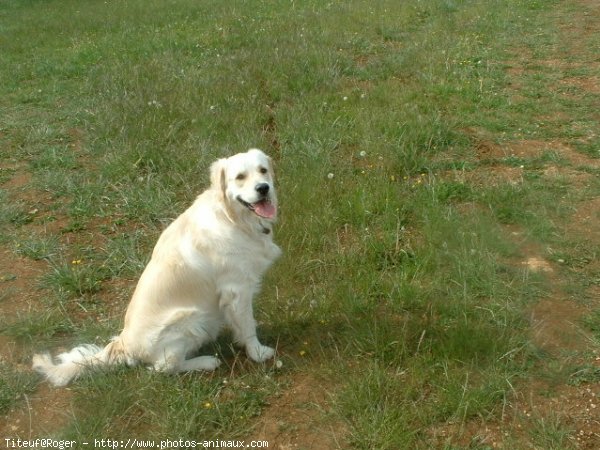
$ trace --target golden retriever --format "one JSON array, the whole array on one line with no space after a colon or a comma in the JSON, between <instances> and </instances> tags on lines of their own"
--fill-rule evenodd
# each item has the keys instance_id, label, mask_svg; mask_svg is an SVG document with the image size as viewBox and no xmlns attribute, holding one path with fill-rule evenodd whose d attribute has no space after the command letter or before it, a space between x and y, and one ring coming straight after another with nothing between
<instances>
[{"instance_id":1,"label":"golden retriever","mask_svg":"<svg viewBox=\"0 0 600 450\"><path fill-rule=\"evenodd\" d=\"M272 227L277 217L277 203L271 159L257 148L247 152L217 160L210 168L211 185L191 206L163 231L153 251L151 259L142 274L126 312L123 331L104 348L93 345L82 345L58 356L57 364L48 353L33 356L33 369L42 374L55 386L64 386L89 367L124 363L134 365L139 363L151 365L154 369L171 373L198 370L214 371L221 363L215 356L193 356L199 348L215 339L224 326L230 327L236 343L244 347L249 358L260 363L274 356L274 349L261 344L257 337L252 303L253 297L259 289L262 275L282 252L273 241Z\"/></svg>"}]
</instances>

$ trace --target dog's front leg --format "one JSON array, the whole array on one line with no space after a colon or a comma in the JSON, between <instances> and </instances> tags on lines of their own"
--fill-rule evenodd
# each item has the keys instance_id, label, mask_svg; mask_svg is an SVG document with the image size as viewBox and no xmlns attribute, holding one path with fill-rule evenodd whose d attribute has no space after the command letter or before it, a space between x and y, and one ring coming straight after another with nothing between
<instances>
[{"instance_id":1,"label":"dog's front leg","mask_svg":"<svg viewBox=\"0 0 600 450\"><path fill-rule=\"evenodd\" d=\"M248 357L257 362L263 362L273 357L275 353L274 349L270 347L262 345L257 338L256 329L256 323L253 316L252 296L241 292L232 290L221 294L220 305L225 317L226 321L233 331L236 342L245 347Z\"/></svg>"}]
</instances>

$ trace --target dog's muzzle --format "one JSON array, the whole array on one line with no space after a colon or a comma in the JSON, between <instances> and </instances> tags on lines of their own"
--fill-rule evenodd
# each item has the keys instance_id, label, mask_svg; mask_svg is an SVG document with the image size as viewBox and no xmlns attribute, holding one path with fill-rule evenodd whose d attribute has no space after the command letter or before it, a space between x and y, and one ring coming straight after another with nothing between
<instances>
[{"instance_id":1,"label":"dog's muzzle","mask_svg":"<svg viewBox=\"0 0 600 450\"><path fill-rule=\"evenodd\" d=\"M272 203L269 195L270 189L270 185L267 183L260 183L255 186L256 191L259 195L259 200L252 203L246 201L239 196L235 197L239 202L247 208L262 218L269 219L273 219L276 214L276 206Z\"/></svg>"}]
</instances>

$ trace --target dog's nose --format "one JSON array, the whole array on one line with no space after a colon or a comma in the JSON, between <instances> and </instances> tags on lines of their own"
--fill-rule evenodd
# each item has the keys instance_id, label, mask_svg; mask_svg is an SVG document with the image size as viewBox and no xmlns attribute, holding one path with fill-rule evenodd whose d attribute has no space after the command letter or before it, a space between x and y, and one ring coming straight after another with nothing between
<instances>
[{"instance_id":1,"label":"dog's nose","mask_svg":"<svg viewBox=\"0 0 600 450\"><path fill-rule=\"evenodd\" d=\"M270 187L268 183L261 183L256 185L255 189L261 196L265 196L268 194Z\"/></svg>"}]
</instances>

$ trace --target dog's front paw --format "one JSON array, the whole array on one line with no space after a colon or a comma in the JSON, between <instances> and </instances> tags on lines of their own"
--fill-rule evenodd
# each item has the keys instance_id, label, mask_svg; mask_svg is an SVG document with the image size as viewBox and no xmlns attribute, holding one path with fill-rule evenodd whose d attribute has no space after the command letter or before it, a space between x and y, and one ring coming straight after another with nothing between
<instances>
[{"instance_id":1,"label":"dog's front paw","mask_svg":"<svg viewBox=\"0 0 600 450\"><path fill-rule=\"evenodd\" d=\"M259 344L248 346L246 349L247 355L248 353L249 358L256 362L263 362L267 360L272 358L275 354L275 350L273 348Z\"/></svg>"}]
</instances>

